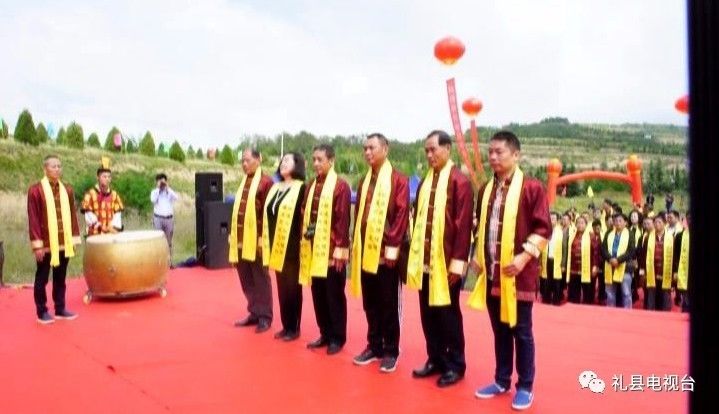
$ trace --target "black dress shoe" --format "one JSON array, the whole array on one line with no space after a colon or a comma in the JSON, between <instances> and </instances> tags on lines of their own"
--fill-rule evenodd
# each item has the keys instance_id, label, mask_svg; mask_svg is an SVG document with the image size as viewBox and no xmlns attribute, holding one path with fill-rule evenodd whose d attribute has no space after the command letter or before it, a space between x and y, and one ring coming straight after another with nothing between
<instances>
[{"instance_id":1,"label":"black dress shoe","mask_svg":"<svg viewBox=\"0 0 719 414\"><path fill-rule=\"evenodd\" d=\"M296 332L286 332L284 336L282 338L283 341L288 342L293 341L299 338L300 334L299 331L294 331Z\"/></svg>"},{"instance_id":2,"label":"black dress shoe","mask_svg":"<svg viewBox=\"0 0 719 414\"><path fill-rule=\"evenodd\" d=\"M343 346L343 345L336 343L333 342L328 344L327 353L329 355L333 355L338 353L342 350Z\"/></svg>"},{"instance_id":3,"label":"black dress shoe","mask_svg":"<svg viewBox=\"0 0 719 414\"><path fill-rule=\"evenodd\" d=\"M274 339L282 339L287 335L287 331L284 329L282 329L274 334Z\"/></svg>"},{"instance_id":4,"label":"black dress shoe","mask_svg":"<svg viewBox=\"0 0 719 414\"><path fill-rule=\"evenodd\" d=\"M262 333L270 329L271 323L269 320L265 319L260 319L255 329L255 333Z\"/></svg>"},{"instance_id":5,"label":"black dress shoe","mask_svg":"<svg viewBox=\"0 0 719 414\"><path fill-rule=\"evenodd\" d=\"M439 369L435 364L431 362L427 362L422 368L412 370L412 374L413 378L424 378L441 373Z\"/></svg>"},{"instance_id":6,"label":"black dress shoe","mask_svg":"<svg viewBox=\"0 0 719 414\"><path fill-rule=\"evenodd\" d=\"M256 325L259 323L259 319L256 317L252 315L249 316L245 318L246 319L236 321L234 324L235 327L243 327Z\"/></svg>"},{"instance_id":7,"label":"black dress shoe","mask_svg":"<svg viewBox=\"0 0 719 414\"><path fill-rule=\"evenodd\" d=\"M328 341L323 337L321 337L316 340L307 344L307 348L310 349L314 349L323 347L328 345Z\"/></svg>"},{"instance_id":8,"label":"black dress shoe","mask_svg":"<svg viewBox=\"0 0 719 414\"><path fill-rule=\"evenodd\" d=\"M440 387L446 387L452 385L456 383L462 379L464 375L459 373L455 371L448 371L443 373L437 381L437 385Z\"/></svg>"}]
</instances>

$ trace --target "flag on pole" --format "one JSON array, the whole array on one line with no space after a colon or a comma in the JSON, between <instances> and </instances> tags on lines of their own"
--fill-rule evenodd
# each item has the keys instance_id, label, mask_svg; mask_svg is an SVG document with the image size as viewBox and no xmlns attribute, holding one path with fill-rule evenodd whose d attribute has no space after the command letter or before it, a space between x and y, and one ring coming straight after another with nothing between
<instances>
[{"instance_id":1,"label":"flag on pole","mask_svg":"<svg viewBox=\"0 0 719 414\"><path fill-rule=\"evenodd\" d=\"M587 193L588 197L593 198L594 196L594 194L591 186L588 186Z\"/></svg>"}]
</instances>

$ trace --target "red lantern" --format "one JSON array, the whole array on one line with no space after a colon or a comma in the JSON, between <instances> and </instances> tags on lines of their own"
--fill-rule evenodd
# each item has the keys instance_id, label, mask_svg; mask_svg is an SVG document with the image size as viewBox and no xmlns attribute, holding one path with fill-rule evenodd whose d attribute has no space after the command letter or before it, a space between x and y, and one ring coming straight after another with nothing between
<instances>
[{"instance_id":1,"label":"red lantern","mask_svg":"<svg viewBox=\"0 0 719 414\"><path fill-rule=\"evenodd\" d=\"M689 95L685 95L676 100L675 104L675 108L680 112L687 114L689 113Z\"/></svg>"},{"instance_id":2,"label":"red lantern","mask_svg":"<svg viewBox=\"0 0 719 414\"><path fill-rule=\"evenodd\" d=\"M479 99L475 98L468 98L463 102L462 107L463 111L470 117L476 117L483 108L483 104Z\"/></svg>"},{"instance_id":3,"label":"red lantern","mask_svg":"<svg viewBox=\"0 0 719 414\"><path fill-rule=\"evenodd\" d=\"M440 40L435 44L434 51L435 57L443 63L447 65L452 65L463 56L465 49L464 44L457 38L449 36Z\"/></svg>"}]
</instances>

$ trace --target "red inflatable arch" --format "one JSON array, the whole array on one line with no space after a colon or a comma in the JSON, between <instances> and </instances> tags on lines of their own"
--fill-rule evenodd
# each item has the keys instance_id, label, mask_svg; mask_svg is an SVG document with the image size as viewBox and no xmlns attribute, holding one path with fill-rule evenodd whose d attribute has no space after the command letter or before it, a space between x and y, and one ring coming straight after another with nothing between
<instances>
[{"instance_id":1,"label":"red inflatable arch","mask_svg":"<svg viewBox=\"0 0 719 414\"><path fill-rule=\"evenodd\" d=\"M555 202L557 187L579 180L598 179L610 180L627 183L631 188L632 203L636 205L642 205L643 197L641 175L641 161L636 155L632 154L627 160L626 165L627 173L625 174L614 172L591 170L562 176L559 176L562 170L562 163L557 159L551 159L547 165L547 175L548 179L547 188L547 195L550 206Z\"/></svg>"}]
</instances>

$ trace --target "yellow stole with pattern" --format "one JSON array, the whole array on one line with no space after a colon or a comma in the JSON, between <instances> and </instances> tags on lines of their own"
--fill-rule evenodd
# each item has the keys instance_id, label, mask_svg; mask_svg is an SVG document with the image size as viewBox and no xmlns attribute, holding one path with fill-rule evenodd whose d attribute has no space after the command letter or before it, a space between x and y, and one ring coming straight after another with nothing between
<instances>
[{"instance_id":1,"label":"yellow stole with pattern","mask_svg":"<svg viewBox=\"0 0 719 414\"><path fill-rule=\"evenodd\" d=\"M440 171L435 191L430 247L429 282L428 302L430 306L445 306L451 303L447 276L448 272L444 251L445 209L447 200L447 193L450 175L453 163L450 159ZM407 286L416 289L423 289L422 282L424 270L424 257L425 251L424 246L428 215L430 195L435 172L430 168L419 191L418 198L416 219L409 252L407 274Z\"/></svg>"},{"instance_id":2,"label":"yellow stole with pattern","mask_svg":"<svg viewBox=\"0 0 719 414\"><path fill-rule=\"evenodd\" d=\"M297 202L303 182L299 180L293 180L290 186L287 194L280 203L277 212L277 219L272 240L272 246L270 246L269 228L267 210L273 197L276 195L280 187L280 183L274 184L269 191L265 203L263 210L263 232L262 236L263 250L263 265L280 272L282 271L284 264L288 241L292 225Z\"/></svg>"},{"instance_id":3,"label":"yellow stole with pattern","mask_svg":"<svg viewBox=\"0 0 719 414\"><path fill-rule=\"evenodd\" d=\"M302 238L300 244L300 273L299 280L301 285L310 285L312 277L326 278L328 269L330 248L331 223L334 193L337 181L337 175L333 166L328 173L323 186L319 201L314 237L312 241ZM310 223L312 206L315 188L317 180L315 179L310 188L306 202L303 221L302 234L304 235Z\"/></svg>"},{"instance_id":4,"label":"yellow stole with pattern","mask_svg":"<svg viewBox=\"0 0 719 414\"><path fill-rule=\"evenodd\" d=\"M507 192L502 221L500 264L500 320L513 328L517 322L517 309L516 278L504 273L504 268L512 263L515 256L514 251L515 244L516 222L518 212L523 181L523 172L517 167ZM485 261L485 246L487 227L487 218L489 207L489 198L493 189L494 179L487 184L483 194L477 233L476 259L481 269L474 290L470 296L468 303L471 307L482 310L486 309L486 301L487 279L489 270Z\"/></svg>"},{"instance_id":5,"label":"yellow stole with pattern","mask_svg":"<svg viewBox=\"0 0 719 414\"><path fill-rule=\"evenodd\" d=\"M50 263L51 267L56 267L60 265L60 259L59 230L57 221L56 208L53 192L47 177L44 177L40 182L42 187L45 200L46 214L48 221L48 229L51 258ZM58 180L60 199L60 205L64 239L63 241L65 253L65 257L74 257L74 247L72 239L72 222L71 211L68 194L64 185L60 180Z\"/></svg>"},{"instance_id":6,"label":"yellow stole with pattern","mask_svg":"<svg viewBox=\"0 0 719 414\"><path fill-rule=\"evenodd\" d=\"M391 190L392 167L390 161L385 161L379 170L368 214L364 240L361 236L361 221L365 208L368 189L372 174L371 168L367 173L363 181L359 202L358 217L355 217L355 224L352 248L351 275L351 291L356 296L361 295L361 270L376 275L381 255L381 248Z\"/></svg>"},{"instance_id":7,"label":"yellow stole with pattern","mask_svg":"<svg viewBox=\"0 0 719 414\"><path fill-rule=\"evenodd\" d=\"M242 255L242 260L255 261L257 250L257 237L256 196L261 177L261 168L257 168L251 181L245 206L243 226ZM238 263L238 245L237 228L239 209L242 197L242 193L246 183L247 175L244 175L236 194L233 208L231 226L229 256L229 263Z\"/></svg>"},{"instance_id":8,"label":"yellow stole with pattern","mask_svg":"<svg viewBox=\"0 0 719 414\"><path fill-rule=\"evenodd\" d=\"M673 237L665 228L664 233L662 281L662 289L667 290L671 289L672 277L673 243ZM646 269L647 287L656 288L656 276L654 262L656 243L656 232L653 230L649 235L647 242Z\"/></svg>"},{"instance_id":9,"label":"yellow stole with pattern","mask_svg":"<svg viewBox=\"0 0 719 414\"><path fill-rule=\"evenodd\" d=\"M605 283L622 282L625 272L626 262L620 263L614 270L611 266L608 261L606 261L604 270L605 278ZM617 253L617 257L622 255L627 251L629 240L629 232L627 228L624 228L619 236L620 240ZM611 257L612 248L616 234L616 230L612 230L607 237L607 246Z\"/></svg>"},{"instance_id":10,"label":"yellow stole with pattern","mask_svg":"<svg viewBox=\"0 0 719 414\"><path fill-rule=\"evenodd\" d=\"M690 238L689 229L687 228L683 230L683 233L680 246L680 254L678 266L678 271L677 290L687 291L688 287L689 255L690 243Z\"/></svg>"}]
</instances>

